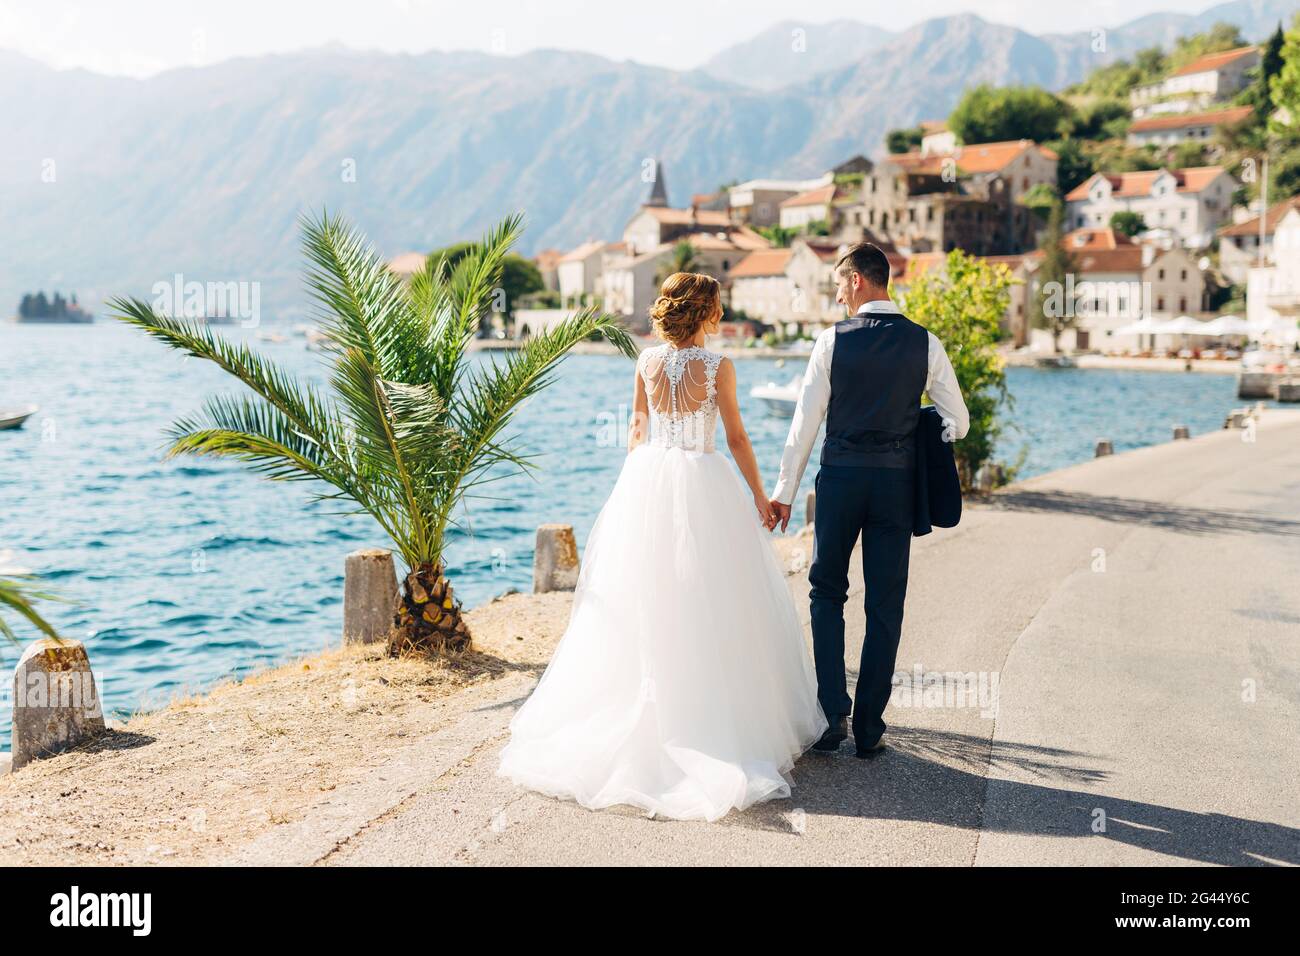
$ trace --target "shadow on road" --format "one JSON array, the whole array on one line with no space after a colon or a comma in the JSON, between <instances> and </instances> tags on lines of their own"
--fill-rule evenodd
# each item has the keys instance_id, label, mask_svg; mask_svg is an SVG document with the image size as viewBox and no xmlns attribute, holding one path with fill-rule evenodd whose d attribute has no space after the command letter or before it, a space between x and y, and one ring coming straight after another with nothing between
<instances>
[{"instance_id":1,"label":"shadow on road","mask_svg":"<svg viewBox=\"0 0 1300 956\"><path fill-rule=\"evenodd\" d=\"M1262 513L1181 507L1153 501L1064 491L1035 491L1025 490L996 494L989 499L987 507L999 510L1073 514L1129 524L1139 524L1187 533L1200 534L1232 533L1263 534L1300 537L1300 522Z\"/></svg>"},{"instance_id":2,"label":"shadow on road","mask_svg":"<svg viewBox=\"0 0 1300 956\"><path fill-rule=\"evenodd\" d=\"M1106 771L1087 766L1088 755L1052 748L990 741L981 737L937 731L892 728L886 736L891 748L872 762L856 759L847 743L838 755L807 754L796 766L793 798L759 805L744 814L733 814L724 825L747 826L788 833L800 826L814 828L819 815L911 821L999 833L1116 841L1190 861L1228 865L1300 864L1300 829L1213 813L1200 813L1113 797L1074 786L1105 783ZM1042 784L1000 779L999 767L1042 778ZM995 794L995 805L986 807L988 793ZM1093 832L1098 821L1104 821L1105 832Z\"/></svg>"}]
</instances>

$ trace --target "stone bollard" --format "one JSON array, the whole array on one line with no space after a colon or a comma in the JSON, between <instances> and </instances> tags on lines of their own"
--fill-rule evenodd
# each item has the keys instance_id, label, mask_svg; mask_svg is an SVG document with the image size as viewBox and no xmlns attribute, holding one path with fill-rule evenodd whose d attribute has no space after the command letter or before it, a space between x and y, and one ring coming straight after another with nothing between
<instances>
[{"instance_id":1,"label":"stone bollard","mask_svg":"<svg viewBox=\"0 0 1300 956\"><path fill-rule=\"evenodd\" d=\"M1101 457L1113 454L1113 445L1110 439L1100 439L1096 441L1095 452L1095 457Z\"/></svg>"},{"instance_id":2,"label":"stone bollard","mask_svg":"<svg viewBox=\"0 0 1300 956\"><path fill-rule=\"evenodd\" d=\"M14 673L12 752L12 770L16 772L32 760L65 751L105 731L105 725L101 704L84 644L67 638L61 641L45 638L30 644L21 656Z\"/></svg>"},{"instance_id":3,"label":"stone bollard","mask_svg":"<svg viewBox=\"0 0 1300 956\"><path fill-rule=\"evenodd\" d=\"M389 636L398 602L398 588L392 553L385 549L363 549L349 553L345 562L344 619L343 634L345 644L384 641Z\"/></svg>"},{"instance_id":4,"label":"stone bollard","mask_svg":"<svg viewBox=\"0 0 1300 956\"><path fill-rule=\"evenodd\" d=\"M574 590L579 575L579 561L575 538L572 526L561 524L543 524L537 528L533 578L533 593Z\"/></svg>"},{"instance_id":5,"label":"stone bollard","mask_svg":"<svg viewBox=\"0 0 1300 956\"><path fill-rule=\"evenodd\" d=\"M815 515L815 510L816 496L815 492L809 492L806 497L805 508L805 525L810 526L814 525Z\"/></svg>"},{"instance_id":6,"label":"stone bollard","mask_svg":"<svg viewBox=\"0 0 1300 956\"><path fill-rule=\"evenodd\" d=\"M1188 426L1184 425L1175 425L1173 428L1173 440L1186 440L1190 438L1190 431Z\"/></svg>"}]
</instances>

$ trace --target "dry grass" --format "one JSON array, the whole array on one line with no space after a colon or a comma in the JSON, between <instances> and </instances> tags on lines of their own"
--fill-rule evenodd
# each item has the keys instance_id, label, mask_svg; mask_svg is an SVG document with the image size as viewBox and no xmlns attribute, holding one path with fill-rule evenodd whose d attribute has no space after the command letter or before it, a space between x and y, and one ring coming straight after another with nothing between
<instances>
[{"instance_id":1,"label":"dry grass","mask_svg":"<svg viewBox=\"0 0 1300 956\"><path fill-rule=\"evenodd\" d=\"M75 751L36 763L0 779L0 865L123 864L212 861L271 827L298 821L314 797L358 778L419 736L432 733L491 693L494 681L513 670L541 672L566 624L572 594L510 595L468 613L476 648L454 659L389 658L379 646L340 648L217 686L206 694L179 697L161 710L141 714Z\"/></svg>"}]
</instances>

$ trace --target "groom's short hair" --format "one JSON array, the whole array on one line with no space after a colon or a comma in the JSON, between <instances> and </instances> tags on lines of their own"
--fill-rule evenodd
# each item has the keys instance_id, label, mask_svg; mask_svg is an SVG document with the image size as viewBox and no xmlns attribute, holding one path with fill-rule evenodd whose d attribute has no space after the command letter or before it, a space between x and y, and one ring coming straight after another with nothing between
<instances>
[{"instance_id":1,"label":"groom's short hair","mask_svg":"<svg viewBox=\"0 0 1300 956\"><path fill-rule=\"evenodd\" d=\"M879 247L870 242L860 241L850 246L837 261L836 272L842 274L855 270L869 283L880 288L887 288L890 276L890 267L887 257Z\"/></svg>"}]
</instances>

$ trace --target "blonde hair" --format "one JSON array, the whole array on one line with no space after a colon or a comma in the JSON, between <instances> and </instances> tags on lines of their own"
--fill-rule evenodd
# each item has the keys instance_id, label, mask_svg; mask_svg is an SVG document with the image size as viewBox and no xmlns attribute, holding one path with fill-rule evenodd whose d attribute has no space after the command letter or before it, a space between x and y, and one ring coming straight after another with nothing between
<instances>
[{"instance_id":1,"label":"blonde hair","mask_svg":"<svg viewBox=\"0 0 1300 956\"><path fill-rule=\"evenodd\" d=\"M664 281L660 294L649 312L655 334L668 341L678 343L690 340L702 326L719 312L721 305L721 286L715 278L703 274L679 272L671 275Z\"/></svg>"}]
</instances>

